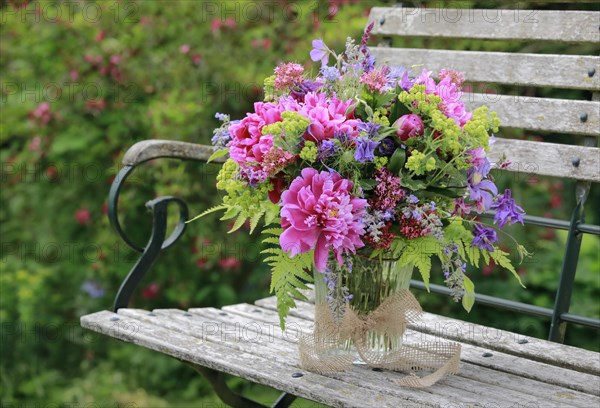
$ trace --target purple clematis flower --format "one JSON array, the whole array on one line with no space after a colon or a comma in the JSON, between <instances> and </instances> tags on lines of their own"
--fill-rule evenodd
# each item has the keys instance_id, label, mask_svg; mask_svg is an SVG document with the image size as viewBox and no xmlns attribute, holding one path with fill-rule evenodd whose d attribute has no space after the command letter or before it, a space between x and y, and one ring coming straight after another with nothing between
<instances>
[{"instance_id":1,"label":"purple clematis flower","mask_svg":"<svg viewBox=\"0 0 600 408\"><path fill-rule=\"evenodd\" d=\"M322 65L326 65L328 63L329 55L329 50L328 48L321 39L316 39L312 41L313 48L310 52L310 57L312 61L321 61Z\"/></svg>"},{"instance_id":2,"label":"purple clematis flower","mask_svg":"<svg viewBox=\"0 0 600 408\"><path fill-rule=\"evenodd\" d=\"M503 194L499 195L496 203L491 208L497 211L494 217L494 222L501 228L507 223L513 224L517 222L524 224L523 216L525 213L523 209L515 203L515 202L511 197L511 189L506 189Z\"/></svg>"},{"instance_id":3,"label":"purple clematis flower","mask_svg":"<svg viewBox=\"0 0 600 408\"><path fill-rule=\"evenodd\" d=\"M481 249L485 249L491 252L494 252L493 244L498 241L497 237L496 232L493 228L486 227L481 224L476 224L474 228L474 238L471 244Z\"/></svg>"}]
</instances>

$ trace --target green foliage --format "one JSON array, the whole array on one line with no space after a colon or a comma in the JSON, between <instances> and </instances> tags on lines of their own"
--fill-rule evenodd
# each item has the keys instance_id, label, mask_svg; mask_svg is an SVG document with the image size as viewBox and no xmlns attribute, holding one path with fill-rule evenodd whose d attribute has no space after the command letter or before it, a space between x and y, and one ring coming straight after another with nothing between
<instances>
[{"instance_id":1,"label":"green foliage","mask_svg":"<svg viewBox=\"0 0 600 408\"><path fill-rule=\"evenodd\" d=\"M300 290L309 288L305 284L313 281L310 271L313 267L314 250L291 257L280 248L279 237L283 231L281 228L270 228L262 231L268 236L262 242L270 246L261 252L268 255L265 261L271 268L271 282L270 291L276 295L281 329L285 329L285 318L288 314L290 309L296 307L295 299L306 300L306 297Z\"/></svg>"}]
</instances>

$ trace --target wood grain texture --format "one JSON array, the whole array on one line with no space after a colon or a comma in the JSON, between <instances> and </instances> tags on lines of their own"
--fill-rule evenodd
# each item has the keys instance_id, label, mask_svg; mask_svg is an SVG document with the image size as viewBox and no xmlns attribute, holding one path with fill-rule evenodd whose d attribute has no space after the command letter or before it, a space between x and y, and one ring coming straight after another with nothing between
<instances>
[{"instance_id":1,"label":"wood grain texture","mask_svg":"<svg viewBox=\"0 0 600 408\"><path fill-rule=\"evenodd\" d=\"M257 303L266 303L267 307L244 304L228 306L221 310L212 308L192 309L187 312L175 309L154 310L152 314L147 311L136 309L121 309L118 315L111 312L101 312L82 317L83 326L119 339L144 346L195 364L200 364L332 406L367 407L383 407L395 404L446 407L517 406L590 407L600 404L598 393L598 377L527 360L500 352L494 352L493 359L480 356L485 349L470 344L464 344L461 371L458 376L450 377L423 391L398 387L393 381L406 374L389 372L375 372L363 366L355 366L352 370L341 373L331 373L323 376L307 372L299 379L291 379L291 373L299 371L296 344L300 333L309 333L312 328L311 304L303 302L288 319L289 330L283 333L279 328L277 311L271 310L273 303L271 297ZM430 334L410 329L407 333L407 341L433 341ZM558 385L548 379L589 389L593 392ZM522 361L529 372L525 375L514 372ZM556 370L561 370L562 377L553 378ZM536 372L545 379L535 378Z\"/></svg>"},{"instance_id":2,"label":"wood grain texture","mask_svg":"<svg viewBox=\"0 0 600 408\"><path fill-rule=\"evenodd\" d=\"M600 13L583 11L554 11L491 9L487 10L477 9L421 8L394 8L372 7L369 17L369 22L374 21L373 34L393 36L418 36L438 38L465 38L499 40L534 40L577 43L598 41L598 28L600 21Z\"/></svg>"},{"instance_id":3,"label":"wood grain texture","mask_svg":"<svg viewBox=\"0 0 600 408\"><path fill-rule=\"evenodd\" d=\"M164 140L146 140L137 143L130 147L124 156L122 161L123 165L135 165L152 159L161 158L176 158L202 161L206 162L210 156L214 153L215 148L211 146L191 143L178 141ZM227 157L222 157L213 161L223 163Z\"/></svg>"},{"instance_id":4,"label":"wood grain texture","mask_svg":"<svg viewBox=\"0 0 600 408\"><path fill-rule=\"evenodd\" d=\"M442 69L452 69L462 72L466 81L496 84L508 84L517 86L533 86L596 90L600 89L600 74L591 77L587 74L589 69L594 69L600 73L600 56L548 55L525 53L462 51L405 48L371 47L371 52L377 59L377 64L398 65L408 68L412 65L421 65L433 73L433 77L437 78L437 73ZM413 73L419 73L421 68L414 68Z\"/></svg>"},{"instance_id":5,"label":"wood grain texture","mask_svg":"<svg viewBox=\"0 0 600 408\"><path fill-rule=\"evenodd\" d=\"M428 313L424 313L421 322L417 325L409 325L410 329L426 334L430 334L483 348L517 356L560 368L564 368L596 376L596 387L600 389L600 353L526 336L528 342L520 345L517 341L526 337L515 333L467 322ZM306 302L296 301L298 307L289 311L296 316L307 319L314 315L314 305ZM269 297L255 302L259 306L276 310L276 297Z\"/></svg>"},{"instance_id":6,"label":"wood grain texture","mask_svg":"<svg viewBox=\"0 0 600 408\"><path fill-rule=\"evenodd\" d=\"M487 105L491 111L495 111L501 121L501 127L520 128L529 130L595 136L600 136L600 103L593 101L582 101L493 94L464 93L461 99L470 111L482 105ZM587 120L583 123L579 118L584 112L587 116Z\"/></svg>"},{"instance_id":7,"label":"wood grain texture","mask_svg":"<svg viewBox=\"0 0 600 408\"><path fill-rule=\"evenodd\" d=\"M578 146L496 138L495 142L490 148L489 157L492 162L501 163L503 156L513 164L506 171L519 172L522 179L535 175L541 175L590 181L600 182L600 148ZM573 163L578 163L577 167Z\"/></svg>"},{"instance_id":8,"label":"wood grain texture","mask_svg":"<svg viewBox=\"0 0 600 408\"><path fill-rule=\"evenodd\" d=\"M596 397L600 396L600 377L529 360L500 352L494 352L493 358L483 357L483 353L490 349L462 343L461 364L461 370L457 376L473 378L477 375L487 376L485 382L491 382L497 384L505 380L505 376L510 377L505 381L510 384L518 377L523 384L535 385L543 391L538 396L548 396L548 388L540 382L563 388L562 392L573 390L582 391L576 394L581 404L585 404L597 401L597 398L589 398L584 394L590 394ZM265 323L276 325L278 321L278 313L269 308L273 306L269 298L257 301L260 305L265 301L268 307L260 307L261 313L257 314L255 305L240 304L224 307L223 310L229 313L228 319L233 319L242 326L258 320ZM309 333L312 329L312 321L306 320L312 316L310 307L304 308L308 305L304 302L295 314L295 308L286 321L293 327L293 335L286 336L287 341L293 341L298 336L294 333ZM434 341L435 337L429 334L416 330L410 329L406 333L406 338L417 342ZM473 367L485 367L486 371L481 371ZM246 320L241 320L234 315L244 316ZM515 384L515 389L520 390L524 389ZM528 379L536 381L531 384ZM432 387L429 391L434 392Z\"/></svg>"},{"instance_id":9,"label":"wood grain texture","mask_svg":"<svg viewBox=\"0 0 600 408\"><path fill-rule=\"evenodd\" d=\"M307 372L300 378L292 378L290 374L301 371L294 362L284 364L266 356L258 356L244 351L233 349L222 344L203 340L174 330L167 329L161 326L107 311L103 311L82 317L81 322L82 326L103 334L166 354L181 360L204 366L236 376L334 407L371 407L375 408L388 407L396 408L407 402L405 399L383 394L333 378ZM424 404L425 407L433 404Z\"/></svg>"}]
</instances>

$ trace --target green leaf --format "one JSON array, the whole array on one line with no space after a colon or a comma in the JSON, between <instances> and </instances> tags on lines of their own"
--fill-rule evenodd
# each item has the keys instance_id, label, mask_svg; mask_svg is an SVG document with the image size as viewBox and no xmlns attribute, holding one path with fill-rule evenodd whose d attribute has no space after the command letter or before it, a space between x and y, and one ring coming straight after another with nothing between
<instances>
[{"instance_id":1,"label":"green leaf","mask_svg":"<svg viewBox=\"0 0 600 408\"><path fill-rule=\"evenodd\" d=\"M400 174L405 164L406 158L406 152L403 148L399 147L394 151L391 157L389 162L388 169L394 174Z\"/></svg>"},{"instance_id":2,"label":"green leaf","mask_svg":"<svg viewBox=\"0 0 600 408\"><path fill-rule=\"evenodd\" d=\"M229 208L226 212L220 219L221 220L226 220L231 219L235 217L239 214L241 210L240 208L236 206L231 206L233 207L229 207Z\"/></svg>"},{"instance_id":3,"label":"green leaf","mask_svg":"<svg viewBox=\"0 0 600 408\"><path fill-rule=\"evenodd\" d=\"M402 103L396 98L395 99L390 113L389 120L392 125L397 119L406 114L410 113L410 110ZM395 94L398 95L403 91L398 85L396 88Z\"/></svg>"},{"instance_id":4,"label":"green leaf","mask_svg":"<svg viewBox=\"0 0 600 408\"><path fill-rule=\"evenodd\" d=\"M372 190L378 183L376 180L370 179L361 179L359 182L360 185L363 190L368 191Z\"/></svg>"},{"instance_id":5,"label":"green leaf","mask_svg":"<svg viewBox=\"0 0 600 408\"><path fill-rule=\"evenodd\" d=\"M262 231L269 236L262 242L272 246L261 251L261 253L270 255L264 260L271 267L271 280L270 291L275 293L277 300L277 305L282 331L285 327L285 318L288 314L290 309L296 306L294 297L299 299L306 300L305 296L298 290L303 289L309 289L305 284L313 281L312 276L308 272L313 266L314 253L311 251L307 253L297 255L292 258L282 250L279 244L279 235L284 231L280 228L270 228Z\"/></svg>"},{"instance_id":6,"label":"green leaf","mask_svg":"<svg viewBox=\"0 0 600 408\"><path fill-rule=\"evenodd\" d=\"M420 180L415 180L405 176L401 180L401 185L404 187L408 188L413 191L425 189L426 185L424 181Z\"/></svg>"},{"instance_id":7,"label":"green leaf","mask_svg":"<svg viewBox=\"0 0 600 408\"><path fill-rule=\"evenodd\" d=\"M224 156L228 154L229 152L229 148L223 148L225 149L221 149L217 150L208 158L207 163L210 163L211 161Z\"/></svg>"},{"instance_id":8,"label":"green leaf","mask_svg":"<svg viewBox=\"0 0 600 408\"><path fill-rule=\"evenodd\" d=\"M425 191L440 195L441 195L452 198L459 198L463 196L462 191L458 189L453 189L443 188L431 186L427 187Z\"/></svg>"},{"instance_id":9,"label":"green leaf","mask_svg":"<svg viewBox=\"0 0 600 408\"><path fill-rule=\"evenodd\" d=\"M250 233L252 233L258 224L263 215L263 212L259 212L250 218Z\"/></svg>"},{"instance_id":10,"label":"green leaf","mask_svg":"<svg viewBox=\"0 0 600 408\"><path fill-rule=\"evenodd\" d=\"M463 274L463 288L465 292L462 298L462 304L464 308L467 312L470 312L475 301L474 294L474 284L467 276Z\"/></svg>"},{"instance_id":11,"label":"green leaf","mask_svg":"<svg viewBox=\"0 0 600 408\"><path fill-rule=\"evenodd\" d=\"M418 238L404 241L405 245L402 249L402 253L398 261L401 265L410 263L415 265L418 269L422 277L424 284L429 292L429 285L431 265L431 257L434 255L439 255L442 251L441 245L435 237L427 236Z\"/></svg>"},{"instance_id":12,"label":"green leaf","mask_svg":"<svg viewBox=\"0 0 600 408\"><path fill-rule=\"evenodd\" d=\"M508 253L503 251L496 247L494 247L495 251L489 253L490 257L493 259L496 264L510 271L515 277L523 288L526 288L522 281L508 257Z\"/></svg>"},{"instance_id":13,"label":"green leaf","mask_svg":"<svg viewBox=\"0 0 600 408\"><path fill-rule=\"evenodd\" d=\"M236 231L246 222L248 218L243 214L240 214L232 227L228 232L229 233L235 232Z\"/></svg>"}]
</instances>

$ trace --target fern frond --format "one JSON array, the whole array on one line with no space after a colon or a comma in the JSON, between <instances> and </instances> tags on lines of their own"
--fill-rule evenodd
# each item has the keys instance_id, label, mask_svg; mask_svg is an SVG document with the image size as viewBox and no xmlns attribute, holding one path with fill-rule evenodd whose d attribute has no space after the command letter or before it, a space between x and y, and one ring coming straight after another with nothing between
<instances>
[{"instance_id":1,"label":"fern frond","mask_svg":"<svg viewBox=\"0 0 600 408\"><path fill-rule=\"evenodd\" d=\"M202 213L187 221L185 223L189 223L207 215L214 212L221 210L225 210L231 207L225 204L220 204L222 205L215 206L208 209L203 212Z\"/></svg>"}]
</instances>

